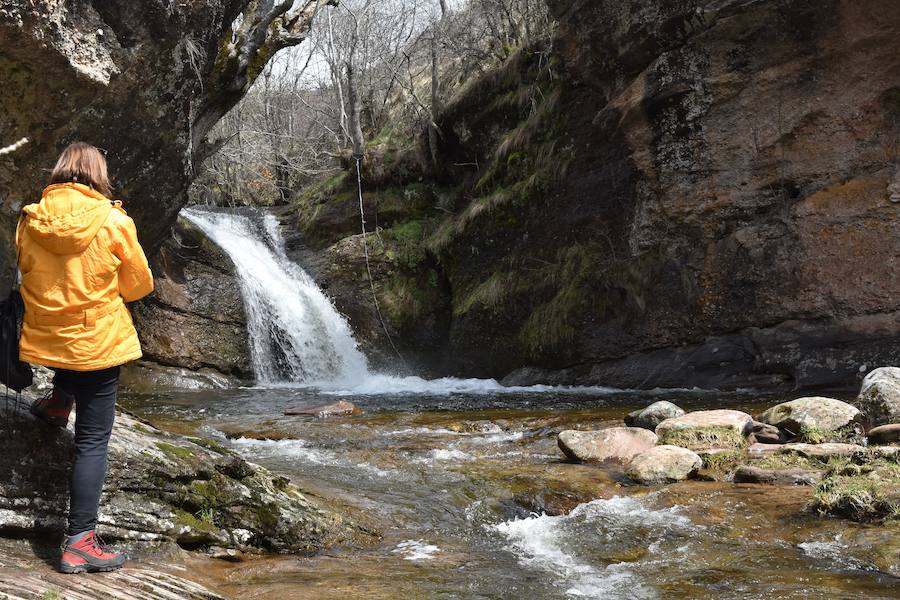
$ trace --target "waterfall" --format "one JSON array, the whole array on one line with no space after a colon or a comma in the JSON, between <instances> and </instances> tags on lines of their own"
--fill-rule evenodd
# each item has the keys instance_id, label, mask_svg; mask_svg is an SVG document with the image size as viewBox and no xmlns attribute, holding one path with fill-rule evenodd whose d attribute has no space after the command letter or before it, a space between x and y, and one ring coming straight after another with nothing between
<instances>
[{"instance_id":1,"label":"waterfall","mask_svg":"<svg viewBox=\"0 0 900 600\"><path fill-rule=\"evenodd\" d=\"M369 372L364 355L359 351L348 323L306 272L287 257L278 221L274 215L255 209L232 212L187 208L180 213L201 230L233 260L239 280L247 319L252 366L258 383L264 385L298 385L319 387L324 393L366 395L397 394L420 394L439 395L458 394L536 393L559 391L599 393L614 391L607 388L561 388L540 385L527 387L503 386L493 379L463 379L448 377L428 380L415 376L402 377Z\"/></svg>"},{"instance_id":2,"label":"waterfall","mask_svg":"<svg viewBox=\"0 0 900 600\"><path fill-rule=\"evenodd\" d=\"M306 272L287 257L278 221L274 215L257 211L247 211L241 214L188 208L181 213L229 255L236 267L246 312L252 365L257 381L262 384L295 383L328 387L356 387L369 379L365 357L358 349L347 322Z\"/></svg>"}]
</instances>

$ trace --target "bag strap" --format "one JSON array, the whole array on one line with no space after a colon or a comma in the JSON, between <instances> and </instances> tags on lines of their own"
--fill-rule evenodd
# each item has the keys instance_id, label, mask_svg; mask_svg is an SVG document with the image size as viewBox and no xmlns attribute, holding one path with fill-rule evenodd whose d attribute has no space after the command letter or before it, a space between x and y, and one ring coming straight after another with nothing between
<instances>
[{"instance_id":1,"label":"bag strap","mask_svg":"<svg viewBox=\"0 0 900 600\"><path fill-rule=\"evenodd\" d=\"M21 280L20 272L19 268L21 259L19 249L19 244L17 243L18 235L14 236L14 249L16 256L16 265L12 280L11 290L17 290L20 288ZM22 222L27 216L23 208L20 213L16 228L17 235Z\"/></svg>"}]
</instances>

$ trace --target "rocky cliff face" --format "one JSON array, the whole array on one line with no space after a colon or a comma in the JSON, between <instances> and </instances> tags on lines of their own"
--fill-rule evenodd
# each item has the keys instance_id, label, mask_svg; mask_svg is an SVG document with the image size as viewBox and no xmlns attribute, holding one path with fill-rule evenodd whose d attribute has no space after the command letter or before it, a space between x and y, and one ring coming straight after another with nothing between
<instances>
[{"instance_id":1,"label":"rocky cliff face","mask_svg":"<svg viewBox=\"0 0 900 600\"><path fill-rule=\"evenodd\" d=\"M48 0L3 0L0 5L0 130L1 146L27 135L29 144L0 160L0 199L4 216L2 231L8 241L19 204L38 199L48 171L65 144L81 139L106 150L116 185L115 195L136 220L143 245L157 248L185 201L185 191L205 157L215 148L217 142L206 138L213 125L240 98L275 51L302 41L319 2L311 0L291 9L291 3L251 0L218 0L199 2L78 0L64 3Z\"/></svg>"},{"instance_id":2,"label":"rocky cliff face","mask_svg":"<svg viewBox=\"0 0 900 600\"><path fill-rule=\"evenodd\" d=\"M440 121L443 137L438 166L430 167L423 151L410 168L409 152L382 153L392 161L367 173L369 193L382 194L413 181L430 196L424 207L394 192L387 224L419 222L424 263L438 271L447 307L439 369L449 372L508 377L509 382L552 381L630 386L848 386L871 366L900 362L900 213L900 7L877 2L740 2L701 0L638 3L597 0L552 1L561 25L552 50L528 48L483 80L472 83L449 104ZM298 201L296 223L323 247L354 232L341 219L342 190L310 191Z\"/></svg>"}]
</instances>

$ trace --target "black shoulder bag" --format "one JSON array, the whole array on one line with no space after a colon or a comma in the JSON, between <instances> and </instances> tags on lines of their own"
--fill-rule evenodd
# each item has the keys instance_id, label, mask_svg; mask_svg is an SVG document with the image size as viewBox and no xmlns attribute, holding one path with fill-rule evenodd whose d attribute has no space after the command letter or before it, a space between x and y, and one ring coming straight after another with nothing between
<instances>
[{"instance_id":1,"label":"black shoulder bag","mask_svg":"<svg viewBox=\"0 0 900 600\"><path fill-rule=\"evenodd\" d=\"M8 298L0 302L0 383L17 392L31 385L33 381L33 374L31 366L19 360L19 342L24 314L24 303L18 287L18 249L16 249L17 257L16 267Z\"/></svg>"}]
</instances>

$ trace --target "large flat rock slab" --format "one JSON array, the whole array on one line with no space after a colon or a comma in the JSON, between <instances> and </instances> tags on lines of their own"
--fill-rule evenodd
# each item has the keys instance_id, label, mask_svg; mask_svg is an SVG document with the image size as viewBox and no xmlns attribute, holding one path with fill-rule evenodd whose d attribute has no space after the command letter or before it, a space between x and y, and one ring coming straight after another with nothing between
<instances>
[{"instance_id":1,"label":"large flat rock slab","mask_svg":"<svg viewBox=\"0 0 900 600\"><path fill-rule=\"evenodd\" d=\"M95 600L102 598L121 600L227 600L226 598L194 582L166 573L147 568L126 568L110 573L99 573L81 576L63 575L48 569L23 569L0 568L0 598L7 600L45 600L49 598L58 598L68 600Z\"/></svg>"},{"instance_id":2,"label":"large flat rock slab","mask_svg":"<svg viewBox=\"0 0 900 600\"><path fill-rule=\"evenodd\" d=\"M634 427L613 427L601 430L589 431L567 430L560 432L557 438L558 446L568 459L583 462L613 462L623 464L629 462L632 458L654 446L657 442L657 435L646 429Z\"/></svg>"}]
</instances>

